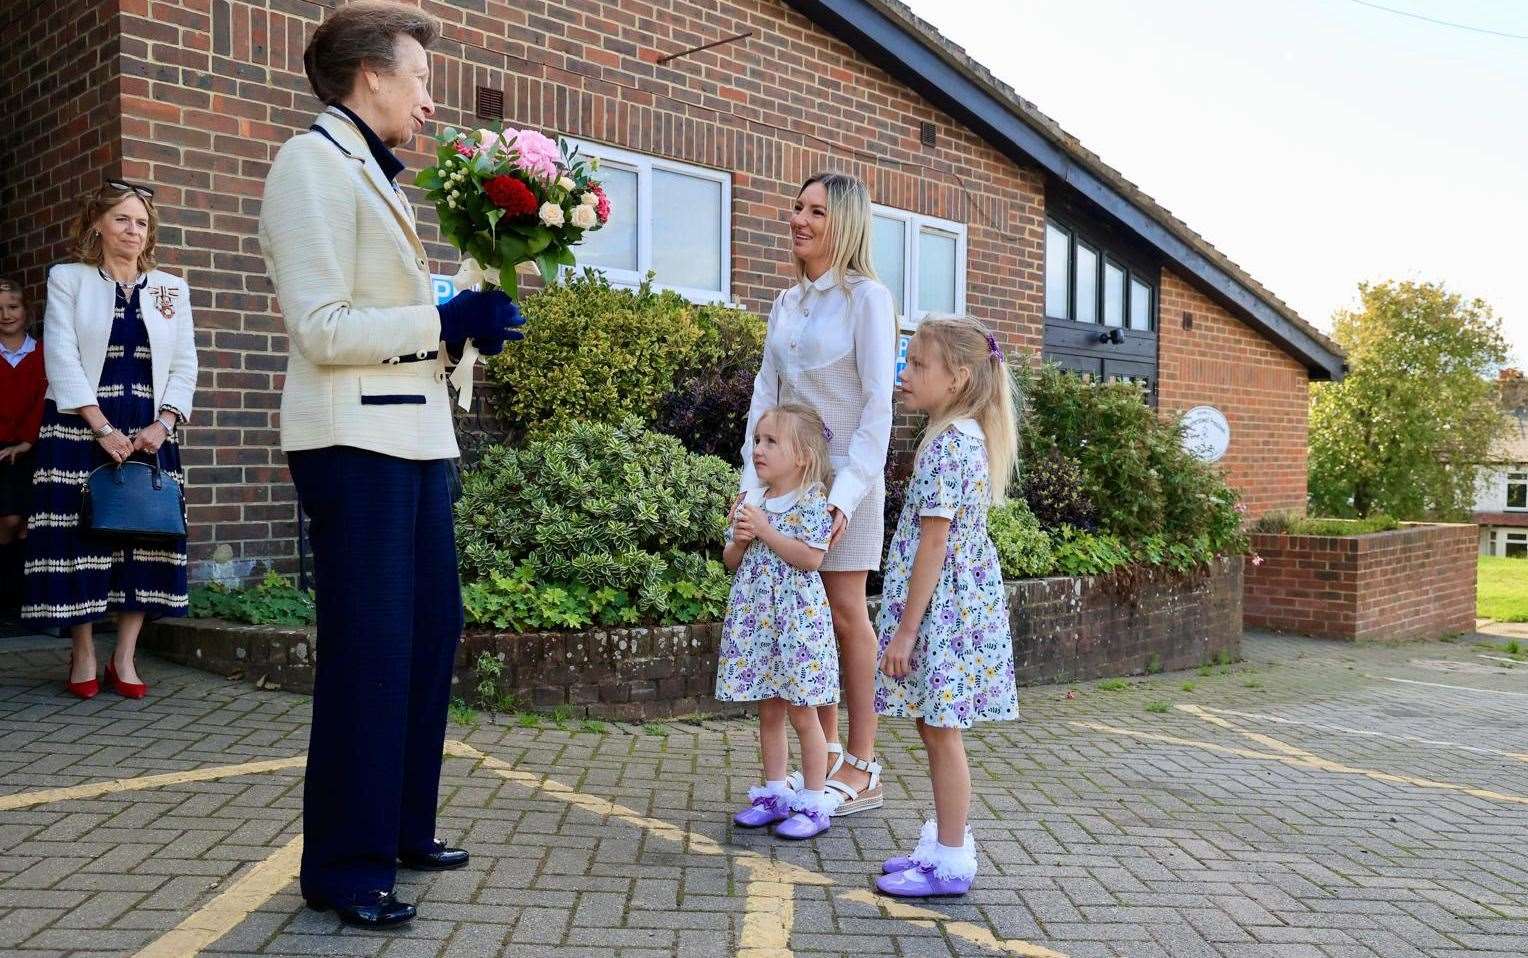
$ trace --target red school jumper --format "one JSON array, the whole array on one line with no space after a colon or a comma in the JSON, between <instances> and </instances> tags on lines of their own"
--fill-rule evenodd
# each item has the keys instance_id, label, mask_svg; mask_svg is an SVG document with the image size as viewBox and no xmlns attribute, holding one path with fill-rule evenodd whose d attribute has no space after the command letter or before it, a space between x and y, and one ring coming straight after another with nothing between
<instances>
[{"instance_id":1,"label":"red school jumper","mask_svg":"<svg viewBox=\"0 0 1528 958\"><path fill-rule=\"evenodd\" d=\"M36 445L44 408L46 382L43 349L40 343L14 367L4 358L0 356L0 449L23 442Z\"/></svg>"}]
</instances>

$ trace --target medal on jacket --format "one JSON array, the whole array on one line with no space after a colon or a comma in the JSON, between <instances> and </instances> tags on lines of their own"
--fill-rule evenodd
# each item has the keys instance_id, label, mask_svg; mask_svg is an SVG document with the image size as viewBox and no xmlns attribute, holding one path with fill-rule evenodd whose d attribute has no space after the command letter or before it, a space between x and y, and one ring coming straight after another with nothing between
<instances>
[{"instance_id":1,"label":"medal on jacket","mask_svg":"<svg viewBox=\"0 0 1528 958\"><path fill-rule=\"evenodd\" d=\"M164 318L172 319L175 311L174 302L179 290L161 285L149 290L155 302L156 307Z\"/></svg>"}]
</instances>

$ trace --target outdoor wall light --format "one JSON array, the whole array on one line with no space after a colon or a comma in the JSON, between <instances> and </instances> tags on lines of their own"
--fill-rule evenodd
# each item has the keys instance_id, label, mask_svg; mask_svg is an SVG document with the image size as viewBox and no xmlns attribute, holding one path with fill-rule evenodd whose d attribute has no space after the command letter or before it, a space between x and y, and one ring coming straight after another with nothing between
<instances>
[{"instance_id":1,"label":"outdoor wall light","mask_svg":"<svg viewBox=\"0 0 1528 958\"><path fill-rule=\"evenodd\" d=\"M1101 343L1108 343L1117 345L1124 343L1124 338L1122 330L1116 327L1104 332L1097 333L1097 341Z\"/></svg>"}]
</instances>

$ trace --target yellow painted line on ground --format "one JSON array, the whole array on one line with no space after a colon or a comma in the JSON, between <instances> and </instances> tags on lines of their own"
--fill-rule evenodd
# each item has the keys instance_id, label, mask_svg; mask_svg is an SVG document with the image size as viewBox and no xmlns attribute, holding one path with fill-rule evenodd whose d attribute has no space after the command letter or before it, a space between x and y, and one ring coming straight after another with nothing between
<instances>
[{"instance_id":1,"label":"yellow painted line on ground","mask_svg":"<svg viewBox=\"0 0 1528 958\"><path fill-rule=\"evenodd\" d=\"M1334 773L1359 775L1383 782L1459 792L1474 797L1509 803L1528 805L1528 796L1505 793L1447 782L1438 781L1349 766L1327 760L1282 743L1284 751L1265 752L1134 729L1122 728L1094 722L1070 721L1073 726L1115 735L1199 749L1246 758L1277 762L1293 766ZM1240 732L1249 736L1257 733Z\"/></svg>"},{"instance_id":2,"label":"yellow painted line on ground","mask_svg":"<svg viewBox=\"0 0 1528 958\"><path fill-rule=\"evenodd\" d=\"M262 862L257 864L226 889L175 927L137 953L133 958L181 958L196 955L231 931L261 905L297 878L301 859L302 839L299 835Z\"/></svg>"},{"instance_id":3,"label":"yellow painted line on ground","mask_svg":"<svg viewBox=\"0 0 1528 958\"><path fill-rule=\"evenodd\" d=\"M904 920L923 927L939 926L949 935L984 948L1026 958L1068 958L1064 954L1026 941L997 938L990 930L967 922L954 920L939 912L871 894L864 890L854 890L838 894L841 900L878 907L889 917Z\"/></svg>"},{"instance_id":4,"label":"yellow painted line on ground","mask_svg":"<svg viewBox=\"0 0 1528 958\"><path fill-rule=\"evenodd\" d=\"M69 800L91 798L113 793L156 788L242 775L255 774L302 766L306 763L306 756L296 756L291 758L258 761L234 765L219 766L176 772L117 779L68 787L47 789L0 796L0 811Z\"/></svg>"},{"instance_id":5,"label":"yellow painted line on ground","mask_svg":"<svg viewBox=\"0 0 1528 958\"><path fill-rule=\"evenodd\" d=\"M1180 705L1175 708L1192 714L1207 713L1244 719L1313 729L1329 732L1455 749L1483 755L1501 756L1528 763L1528 753L1506 751L1456 742L1396 733L1389 733L1325 723L1302 720L1266 714L1202 706Z\"/></svg>"}]
</instances>

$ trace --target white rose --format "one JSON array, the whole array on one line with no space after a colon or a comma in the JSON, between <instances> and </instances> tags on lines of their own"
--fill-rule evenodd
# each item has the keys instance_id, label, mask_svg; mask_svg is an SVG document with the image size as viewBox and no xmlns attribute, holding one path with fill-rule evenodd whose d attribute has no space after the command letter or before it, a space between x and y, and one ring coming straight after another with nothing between
<instances>
[{"instance_id":1,"label":"white rose","mask_svg":"<svg viewBox=\"0 0 1528 958\"><path fill-rule=\"evenodd\" d=\"M557 203L547 202L540 207L539 213L540 221L546 226L562 226L566 220L562 209Z\"/></svg>"},{"instance_id":2,"label":"white rose","mask_svg":"<svg viewBox=\"0 0 1528 958\"><path fill-rule=\"evenodd\" d=\"M576 187L576 183L569 177L564 176L557 179L557 185L565 191L571 192Z\"/></svg>"},{"instance_id":3,"label":"white rose","mask_svg":"<svg viewBox=\"0 0 1528 958\"><path fill-rule=\"evenodd\" d=\"M597 222L597 216L595 208L589 205L579 205L573 209L571 219L573 226L583 229L589 229L595 226Z\"/></svg>"},{"instance_id":4,"label":"white rose","mask_svg":"<svg viewBox=\"0 0 1528 958\"><path fill-rule=\"evenodd\" d=\"M597 206L598 202L598 195L591 190L583 194L580 199L580 203L584 206L591 207Z\"/></svg>"},{"instance_id":5,"label":"white rose","mask_svg":"<svg viewBox=\"0 0 1528 958\"><path fill-rule=\"evenodd\" d=\"M486 129L480 129L476 131L476 137L480 148L485 149L491 149L497 146L500 139L499 135L493 131Z\"/></svg>"}]
</instances>

